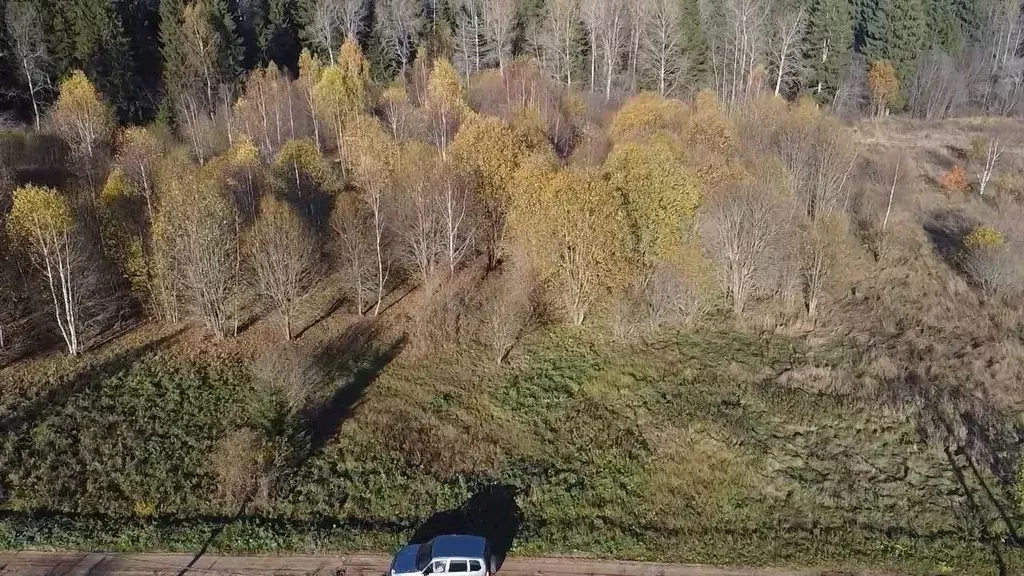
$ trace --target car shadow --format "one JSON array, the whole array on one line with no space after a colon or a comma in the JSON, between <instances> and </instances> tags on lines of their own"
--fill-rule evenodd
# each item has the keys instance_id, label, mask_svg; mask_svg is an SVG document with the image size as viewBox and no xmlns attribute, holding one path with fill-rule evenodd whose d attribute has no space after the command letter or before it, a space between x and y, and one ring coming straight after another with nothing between
<instances>
[{"instance_id":1,"label":"car shadow","mask_svg":"<svg viewBox=\"0 0 1024 576\"><path fill-rule=\"evenodd\" d=\"M435 513L416 529L410 540L409 544L422 544L438 536L451 534L483 536L489 543L494 556L495 570L500 569L511 548L521 526L521 510L516 501L517 489L506 484L488 485L478 491L459 507Z\"/></svg>"}]
</instances>

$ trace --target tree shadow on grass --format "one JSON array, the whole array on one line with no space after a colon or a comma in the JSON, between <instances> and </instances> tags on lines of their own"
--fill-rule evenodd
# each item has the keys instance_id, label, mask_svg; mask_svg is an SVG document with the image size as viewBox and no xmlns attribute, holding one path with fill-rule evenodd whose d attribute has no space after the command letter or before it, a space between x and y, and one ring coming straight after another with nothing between
<instances>
[{"instance_id":1,"label":"tree shadow on grass","mask_svg":"<svg viewBox=\"0 0 1024 576\"><path fill-rule=\"evenodd\" d=\"M319 398L315 397L299 415L303 435L308 438L309 446L303 461L321 450L337 433L342 423L351 416L355 407L367 389L400 353L405 344L405 336L400 337L390 342L380 342L385 336L379 324L369 320L361 320L350 326L346 331L323 346L315 355L314 362L323 376Z\"/></svg>"},{"instance_id":2,"label":"tree shadow on grass","mask_svg":"<svg viewBox=\"0 0 1024 576\"><path fill-rule=\"evenodd\" d=\"M0 434L15 434L26 426L43 418L62 407L68 399L82 392L91 384L100 382L125 370L146 356L161 349L180 334L184 329L179 329L174 332L140 346L123 351L89 364L57 386L34 398L9 413L0 413Z\"/></svg>"},{"instance_id":3,"label":"tree shadow on grass","mask_svg":"<svg viewBox=\"0 0 1024 576\"><path fill-rule=\"evenodd\" d=\"M1006 493L999 494L991 488L985 470L999 482L1003 482L1006 446L996 440L991 428L998 422L998 410L983 400L957 389L950 389L932 381L913 370L904 380L901 392L917 409L917 428L922 441L940 445L964 498L967 521L978 529L979 543L990 549L998 575L1008 574L1003 552L1007 546L1019 547L1023 545L1018 529L1019 519L1015 518ZM1000 521L1005 528L1005 535L992 530ZM996 419L984 417L997 414Z\"/></svg>"},{"instance_id":4,"label":"tree shadow on grass","mask_svg":"<svg viewBox=\"0 0 1024 576\"><path fill-rule=\"evenodd\" d=\"M409 544L422 544L438 536L450 534L472 535L484 537L490 544L496 563L495 569L500 569L520 529L522 521L522 513L516 501L517 489L504 483L483 487L458 508L442 511L433 515L417 528L410 540Z\"/></svg>"},{"instance_id":5,"label":"tree shadow on grass","mask_svg":"<svg viewBox=\"0 0 1024 576\"><path fill-rule=\"evenodd\" d=\"M323 322L337 312L344 304L348 299L343 293L331 299L326 306L322 307L315 317L298 330L295 335L296 340L301 339L303 335Z\"/></svg>"},{"instance_id":6,"label":"tree shadow on grass","mask_svg":"<svg viewBox=\"0 0 1024 576\"><path fill-rule=\"evenodd\" d=\"M294 453L282 472L284 476L294 476L309 460L322 451L338 432L344 421L351 417L356 406L368 388L400 353L406 341L403 336L386 343L384 331L378 323L368 320L361 320L351 325L341 334L327 343L314 354L313 363L317 367L321 382L304 409L297 414L297 434L293 439ZM206 540L179 576L183 576L208 550L228 525L244 517L256 493L250 493L234 516L219 520Z\"/></svg>"}]
</instances>

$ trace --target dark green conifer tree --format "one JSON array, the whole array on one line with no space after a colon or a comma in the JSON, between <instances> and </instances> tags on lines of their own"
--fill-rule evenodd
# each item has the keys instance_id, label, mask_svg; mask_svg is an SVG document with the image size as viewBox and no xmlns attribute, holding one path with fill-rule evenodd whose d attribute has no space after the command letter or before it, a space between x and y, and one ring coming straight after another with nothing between
<instances>
[{"instance_id":1,"label":"dark green conifer tree","mask_svg":"<svg viewBox=\"0 0 1024 576\"><path fill-rule=\"evenodd\" d=\"M849 62L853 39L853 22L849 0L812 0L807 8L807 24L804 37L803 50L804 87L822 102L830 101L837 86L842 69Z\"/></svg>"},{"instance_id":2,"label":"dark green conifer tree","mask_svg":"<svg viewBox=\"0 0 1024 576\"><path fill-rule=\"evenodd\" d=\"M892 64L903 87L913 71L917 59L927 43L927 10L923 0L882 0L881 4L885 17L883 21L881 41L879 48L880 59L889 60Z\"/></svg>"},{"instance_id":3,"label":"dark green conifer tree","mask_svg":"<svg viewBox=\"0 0 1024 576\"><path fill-rule=\"evenodd\" d=\"M692 79L695 89L700 89L707 84L710 72L709 63L709 49L701 22L701 17L699 5L699 0L679 0L682 4L681 9L682 39L683 53L686 59L689 70L687 74Z\"/></svg>"},{"instance_id":4,"label":"dark green conifer tree","mask_svg":"<svg viewBox=\"0 0 1024 576\"><path fill-rule=\"evenodd\" d=\"M245 63L244 46L238 31L237 13L234 0L211 0L211 16L213 28L218 37L219 52L218 57L218 65L223 81L229 84L234 84L242 75L245 70Z\"/></svg>"},{"instance_id":5,"label":"dark green conifer tree","mask_svg":"<svg viewBox=\"0 0 1024 576\"><path fill-rule=\"evenodd\" d=\"M266 27L266 54L268 59L276 63L279 68L295 72L301 47L299 40L299 27L301 19L297 13L298 9L297 3L292 0L269 0Z\"/></svg>"}]
</instances>

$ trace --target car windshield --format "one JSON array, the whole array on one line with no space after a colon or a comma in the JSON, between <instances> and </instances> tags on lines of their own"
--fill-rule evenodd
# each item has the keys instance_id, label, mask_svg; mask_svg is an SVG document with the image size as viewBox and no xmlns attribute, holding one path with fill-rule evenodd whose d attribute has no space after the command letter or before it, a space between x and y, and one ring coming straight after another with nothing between
<instances>
[{"instance_id":1,"label":"car windshield","mask_svg":"<svg viewBox=\"0 0 1024 576\"><path fill-rule=\"evenodd\" d=\"M421 545L417 551L415 561L416 569L421 571L425 570L432 560L432 542L428 542L428 543Z\"/></svg>"}]
</instances>

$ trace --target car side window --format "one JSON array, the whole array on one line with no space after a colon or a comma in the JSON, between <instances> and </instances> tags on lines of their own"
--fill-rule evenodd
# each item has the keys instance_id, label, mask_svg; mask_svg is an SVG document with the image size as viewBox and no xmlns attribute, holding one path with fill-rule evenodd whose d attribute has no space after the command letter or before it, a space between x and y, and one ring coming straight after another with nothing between
<instances>
[{"instance_id":1,"label":"car side window","mask_svg":"<svg viewBox=\"0 0 1024 576\"><path fill-rule=\"evenodd\" d=\"M468 571L468 562L465 560L453 560L449 562L449 573L464 573Z\"/></svg>"},{"instance_id":2,"label":"car side window","mask_svg":"<svg viewBox=\"0 0 1024 576\"><path fill-rule=\"evenodd\" d=\"M477 572L481 571L482 567L480 562L476 560L471 560L469 564L469 571L472 572Z\"/></svg>"},{"instance_id":3,"label":"car side window","mask_svg":"<svg viewBox=\"0 0 1024 576\"><path fill-rule=\"evenodd\" d=\"M432 574L442 574L446 572L445 565L445 561L441 560L432 562Z\"/></svg>"}]
</instances>

